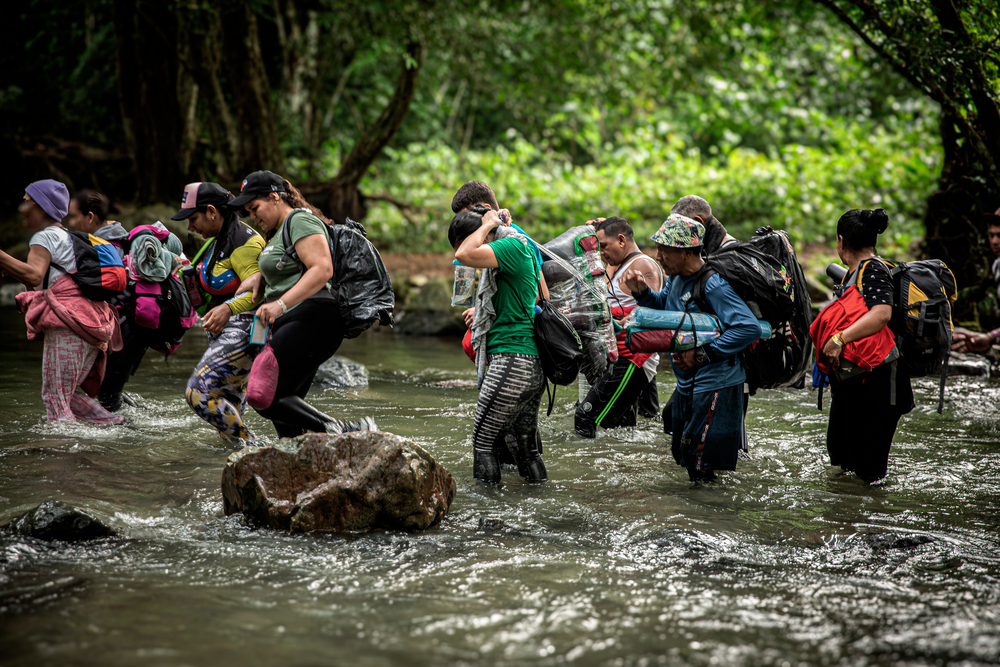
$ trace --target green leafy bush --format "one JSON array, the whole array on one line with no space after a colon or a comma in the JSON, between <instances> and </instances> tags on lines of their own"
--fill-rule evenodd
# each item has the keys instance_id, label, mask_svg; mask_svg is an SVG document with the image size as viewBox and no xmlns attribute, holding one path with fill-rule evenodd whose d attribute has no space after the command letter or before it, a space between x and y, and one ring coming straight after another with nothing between
<instances>
[{"instance_id":1,"label":"green leafy bush","mask_svg":"<svg viewBox=\"0 0 1000 667\"><path fill-rule=\"evenodd\" d=\"M361 187L368 194L385 194L410 206L405 211L383 201L372 201L367 224L374 240L387 250L446 249L451 197L465 180L484 180L494 188L500 205L510 209L515 220L538 240L547 241L568 227L594 217L620 215L631 221L639 238L649 238L680 196L698 193L711 203L715 214L737 238L746 238L763 224L787 230L797 243L831 243L839 215L852 208L886 208L892 222L882 251L891 254L907 253L914 238L921 238L924 201L933 188L941 157L933 138L921 130L892 132L857 125L829 124L832 146L785 145L775 158L747 148L737 148L716 156L707 156L659 123L623 132L615 145L605 144L594 162L575 166L569 156L530 143L511 131L506 142L489 151L459 152L439 142L415 143L401 149L390 149Z\"/></svg>"}]
</instances>

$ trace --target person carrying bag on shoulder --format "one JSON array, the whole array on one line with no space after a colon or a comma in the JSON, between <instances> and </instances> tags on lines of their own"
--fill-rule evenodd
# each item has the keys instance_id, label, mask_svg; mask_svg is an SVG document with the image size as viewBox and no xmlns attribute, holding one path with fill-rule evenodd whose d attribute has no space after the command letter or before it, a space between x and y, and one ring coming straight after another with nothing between
<instances>
[{"instance_id":1,"label":"person carrying bag on shoulder","mask_svg":"<svg viewBox=\"0 0 1000 667\"><path fill-rule=\"evenodd\" d=\"M260 272L266 284L264 304L258 307L254 328L267 326L267 334L258 336L265 345L254 361L249 377L247 402L262 416L272 421L279 437L295 437L307 432L339 434L350 431L378 430L371 416L349 423L327 415L304 400L320 365L334 355L345 337L344 323L336 299L326 287L335 273L323 214L305 202L298 190L282 177L269 171L257 171L247 176L242 185L241 194L229 205L244 208L265 232L268 241L257 260ZM299 261L288 260L280 232L284 225L290 225L290 236ZM260 332L251 332L252 343Z\"/></svg>"},{"instance_id":2,"label":"person carrying bag on shoulder","mask_svg":"<svg viewBox=\"0 0 1000 667\"><path fill-rule=\"evenodd\" d=\"M854 209L845 213L837 224L837 249L840 259L847 267L841 296L822 311L810 327L810 334L818 352L817 364L829 377L832 397L827 435L827 446L831 463L869 483L887 476L889 451L900 417L914 408L911 382L903 364L897 363L899 355L890 323L892 319L894 288L889 268L877 258L875 248L878 235L886 230L889 218L883 209L863 210Z\"/></svg>"}]
</instances>

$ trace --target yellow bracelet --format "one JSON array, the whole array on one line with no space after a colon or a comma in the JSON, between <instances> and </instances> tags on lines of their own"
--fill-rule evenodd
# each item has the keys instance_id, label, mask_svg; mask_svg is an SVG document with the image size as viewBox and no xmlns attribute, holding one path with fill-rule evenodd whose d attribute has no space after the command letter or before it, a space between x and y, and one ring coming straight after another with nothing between
<instances>
[{"instance_id":1,"label":"yellow bracelet","mask_svg":"<svg viewBox=\"0 0 1000 667\"><path fill-rule=\"evenodd\" d=\"M842 331L840 331L831 336L830 340L836 345L843 347L845 344Z\"/></svg>"}]
</instances>

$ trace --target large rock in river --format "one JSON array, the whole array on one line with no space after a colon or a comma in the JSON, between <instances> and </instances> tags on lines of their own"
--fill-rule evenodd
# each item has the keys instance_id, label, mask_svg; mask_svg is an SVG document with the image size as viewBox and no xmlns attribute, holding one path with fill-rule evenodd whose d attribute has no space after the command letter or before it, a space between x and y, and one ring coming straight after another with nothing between
<instances>
[{"instance_id":1,"label":"large rock in river","mask_svg":"<svg viewBox=\"0 0 1000 667\"><path fill-rule=\"evenodd\" d=\"M113 530L83 511L59 501L49 500L1 527L4 531L48 541L58 541L73 542L108 537L116 534Z\"/></svg>"},{"instance_id":2,"label":"large rock in river","mask_svg":"<svg viewBox=\"0 0 1000 667\"><path fill-rule=\"evenodd\" d=\"M314 378L313 383L328 388L364 389L368 387L369 381L369 375L365 366L344 356L335 355L320 366Z\"/></svg>"},{"instance_id":3,"label":"large rock in river","mask_svg":"<svg viewBox=\"0 0 1000 667\"><path fill-rule=\"evenodd\" d=\"M365 531L378 528L412 530L424 529L436 524L447 511L455 495L456 485L451 473L435 461L431 455L411 440L394 434L374 431L362 431L338 435L308 434L267 447L248 447L230 456L223 471L222 486L225 514L241 512L256 524L295 533L317 530L343 532Z\"/></svg>"}]
</instances>

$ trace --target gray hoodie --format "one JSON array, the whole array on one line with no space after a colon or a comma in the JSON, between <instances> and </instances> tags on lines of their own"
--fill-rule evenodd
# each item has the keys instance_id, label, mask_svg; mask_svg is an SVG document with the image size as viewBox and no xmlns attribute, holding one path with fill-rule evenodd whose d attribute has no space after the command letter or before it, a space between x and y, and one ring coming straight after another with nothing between
<instances>
[{"instance_id":1,"label":"gray hoodie","mask_svg":"<svg viewBox=\"0 0 1000 667\"><path fill-rule=\"evenodd\" d=\"M116 247L122 258L126 253L125 246L128 245L127 241L129 235L120 222L110 221L106 224L95 231L94 236L113 243Z\"/></svg>"}]
</instances>

